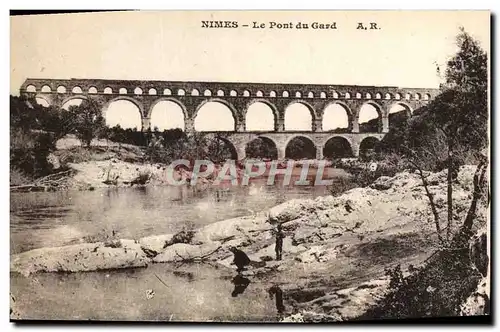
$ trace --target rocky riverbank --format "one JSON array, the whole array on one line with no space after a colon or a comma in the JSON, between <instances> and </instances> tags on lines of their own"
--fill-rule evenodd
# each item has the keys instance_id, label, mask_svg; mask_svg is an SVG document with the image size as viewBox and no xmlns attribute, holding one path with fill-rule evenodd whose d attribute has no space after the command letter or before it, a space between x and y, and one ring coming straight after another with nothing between
<instances>
[{"instance_id":1,"label":"rocky riverbank","mask_svg":"<svg viewBox=\"0 0 500 332\"><path fill-rule=\"evenodd\" d=\"M58 248L41 248L11 256L11 271L28 276L38 272L74 271L88 271L142 267L155 263L174 262L206 262L228 270L233 269L230 247L235 246L246 252L253 261L252 265L244 275L271 281L282 289L284 294L287 319L332 320L349 320L360 316L386 294L389 284L385 269L401 265L404 275L425 265L426 259L438 248L431 209L419 176L409 172L402 172L393 177L381 177L369 187L352 189L337 197L328 196L315 199L293 200L254 215L217 222L197 230L187 230L177 234L153 236L144 238L93 243L84 243ZM472 190L473 166L463 166L454 187L454 230L461 223L470 203ZM442 220L446 220L446 171L428 175L429 189L433 193ZM274 260L274 240L271 221L282 223L285 236L282 262ZM485 228L488 210L483 207L479 209L478 224Z\"/></svg>"},{"instance_id":2,"label":"rocky riverbank","mask_svg":"<svg viewBox=\"0 0 500 332\"><path fill-rule=\"evenodd\" d=\"M53 168L53 175L11 187L15 191L44 191L67 190L93 190L98 188L115 187L170 185L175 182L182 181L189 183L193 178L192 167L177 167L172 171L169 164L153 163L147 157L143 148L128 144L120 144L104 140L94 140L90 148L81 147L79 141L73 137L67 137L57 142L57 149L54 153L50 154L48 159ZM325 168L322 174L322 179L330 179L342 176L347 177L348 173L339 168L333 168L331 161L303 160L293 161L292 177L300 177L303 168L307 167L307 178L314 179L317 175L319 162ZM212 174L197 177L197 183L201 185L213 184L221 170L228 171L223 169L224 164L215 164ZM244 168L246 161L239 161L236 165L236 178L240 183L245 172ZM271 161L267 161L262 176L266 176L271 168ZM277 168L286 168L288 161L284 160L277 164ZM231 179L224 182L230 183Z\"/></svg>"}]
</instances>

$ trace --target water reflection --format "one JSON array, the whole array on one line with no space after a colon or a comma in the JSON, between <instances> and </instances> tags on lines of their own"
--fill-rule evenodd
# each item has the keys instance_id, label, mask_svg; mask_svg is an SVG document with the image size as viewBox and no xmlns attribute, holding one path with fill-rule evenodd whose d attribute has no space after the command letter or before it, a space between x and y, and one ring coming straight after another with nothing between
<instances>
[{"instance_id":1,"label":"water reflection","mask_svg":"<svg viewBox=\"0 0 500 332\"><path fill-rule=\"evenodd\" d=\"M277 285L274 285L268 289L268 292L271 299L273 299L273 295L274 296L275 300L276 309L279 317L280 317L284 314L285 308L283 301L283 292L281 288Z\"/></svg>"},{"instance_id":2,"label":"water reflection","mask_svg":"<svg viewBox=\"0 0 500 332\"><path fill-rule=\"evenodd\" d=\"M250 281L248 278L241 276L243 275L237 274L232 280L233 285L234 283L234 289L232 293L232 297L236 297L244 292L250 283Z\"/></svg>"},{"instance_id":3,"label":"water reflection","mask_svg":"<svg viewBox=\"0 0 500 332\"><path fill-rule=\"evenodd\" d=\"M152 264L146 269L140 268L90 272L62 273L43 273L26 277L16 273L11 273L11 293L16 299L15 309L19 309L23 318L35 319L82 320L113 320L128 321L132 320L159 321L177 321L267 321L275 321L275 305L268 299L267 289L272 285L263 280L256 281L253 277L234 276L237 274L227 274L227 269L215 269L209 264L188 264L177 270L170 264Z\"/></svg>"}]
</instances>

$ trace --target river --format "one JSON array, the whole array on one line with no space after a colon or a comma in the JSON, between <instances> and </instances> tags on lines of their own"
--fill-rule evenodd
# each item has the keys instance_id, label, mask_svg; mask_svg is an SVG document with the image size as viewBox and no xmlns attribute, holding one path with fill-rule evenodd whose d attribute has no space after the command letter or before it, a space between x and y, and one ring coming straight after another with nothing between
<instances>
[{"instance_id":1,"label":"river","mask_svg":"<svg viewBox=\"0 0 500 332\"><path fill-rule=\"evenodd\" d=\"M263 278L244 277L240 281L233 271L202 264L187 264L180 266L169 264L156 264L144 269L131 269L96 272L58 273L44 273L29 277L24 277L15 273L11 273L11 293L16 300L15 309L23 319L77 319L114 320L265 321L274 321L279 318L281 308L276 296L270 297L269 289L274 286L274 281ZM11 254L43 247L52 247L84 242L102 241L112 237L134 239L152 235L174 233L184 228L198 228L217 221L256 213L293 198L312 198L329 193L329 188L324 186L283 186L280 179L274 186L266 185L266 178L252 180L249 186L195 187L154 186L138 188L105 188L92 191L78 191L23 193L11 193L10 225ZM336 174L340 177L346 175L339 169Z\"/></svg>"}]
</instances>

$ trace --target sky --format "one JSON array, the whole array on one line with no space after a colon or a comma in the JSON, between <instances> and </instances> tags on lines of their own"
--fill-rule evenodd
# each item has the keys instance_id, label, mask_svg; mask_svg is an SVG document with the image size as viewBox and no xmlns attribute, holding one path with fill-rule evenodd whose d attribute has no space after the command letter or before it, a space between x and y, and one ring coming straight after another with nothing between
<instances>
[{"instance_id":1,"label":"sky","mask_svg":"<svg viewBox=\"0 0 500 332\"><path fill-rule=\"evenodd\" d=\"M200 11L179 12L171 11L150 12L142 11L24 16L11 17L11 94L17 95L20 86L26 78L89 78L165 80L300 83L317 84L379 85L437 88L441 79L436 73L436 63L443 68L447 58L456 51L455 38L461 25L478 40L485 49L489 51L489 11L389 11L307 11L257 12L233 11L218 12ZM230 112L218 103L208 103L195 122L195 127L200 130L222 129L231 126L232 119L226 115ZM183 119L174 104L160 103L153 113L152 124L165 128L182 125ZM108 124L123 123L127 126L137 125L137 112L128 102L117 102L106 112ZM307 109L295 103L288 112L287 129L311 128ZM250 129L271 128L269 111L264 104L257 105L247 121L252 125ZM336 23L337 29L284 29L270 28L271 22L282 23ZM323 129L343 126L347 118L343 111L332 109L325 118ZM212 29L202 28L201 20L222 20L237 21L240 27L233 29ZM376 116L376 111L367 107L360 115L360 123ZM378 30L357 30L359 22L367 25L371 22L377 23ZM253 22L266 24L266 28L252 29Z\"/></svg>"}]
</instances>

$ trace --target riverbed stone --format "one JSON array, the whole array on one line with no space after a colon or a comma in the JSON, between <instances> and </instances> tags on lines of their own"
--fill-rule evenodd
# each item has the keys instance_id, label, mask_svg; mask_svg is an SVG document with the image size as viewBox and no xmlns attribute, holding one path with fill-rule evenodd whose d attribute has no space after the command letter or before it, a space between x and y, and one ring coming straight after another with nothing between
<instances>
[{"instance_id":1,"label":"riverbed stone","mask_svg":"<svg viewBox=\"0 0 500 332\"><path fill-rule=\"evenodd\" d=\"M159 253L164 250L165 243L166 243L172 240L173 234L166 234L162 235L157 235L145 237L140 239L139 242L141 248L151 250L156 252Z\"/></svg>"},{"instance_id":2,"label":"riverbed stone","mask_svg":"<svg viewBox=\"0 0 500 332\"><path fill-rule=\"evenodd\" d=\"M87 243L61 247L35 249L15 255L11 260L11 271L18 272L24 275L29 275L36 272L66 272L91 271L122 268L139 267L144 267L148 265L149 260L139 246L125 242L125 246L119 247L113 247L107 246L103 243Z\"/></svg>"},{"instance_id":3,"label":"riverbed stone","mask_svg":"<svg viewBox=\"0 0 500 332\"><path fill-rule=\"evenodd\" d=\"M153 262L157 263L168 262L172 262L187 261L195 259L200 260L204 256L214 252L217 248L221 247L220 243L213 242L200 245L196 245L181 243L177 243L167 247L160 254L153 258Z\"/></svg>"}]
</instances>

